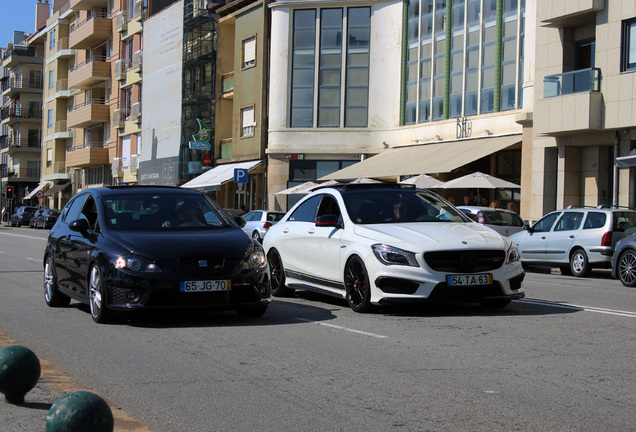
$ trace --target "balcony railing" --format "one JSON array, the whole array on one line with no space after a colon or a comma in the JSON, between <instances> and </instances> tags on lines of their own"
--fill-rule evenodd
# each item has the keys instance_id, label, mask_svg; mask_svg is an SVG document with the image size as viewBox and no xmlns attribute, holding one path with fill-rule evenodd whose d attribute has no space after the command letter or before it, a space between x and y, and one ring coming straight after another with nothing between
<instances>
[{"instance_id":1,"label":"balcony railing","mask_svg":"<svg viewBox=\"0 0 636 432\"><path fill-rule=\"evenodd\" d=\"M11 148L15 149L26 148L40 148L40 142L37 140L21 139L17 140L9 139L0 140L0 148L3 149Z\"/></svg>"},{"instance_id":2,"label":"balcony railing","mask_svg":"<svg viewBox=\"0 0 636 432\"><path fill-rule=\"evenodd\" d=\"M1 177L17 178L40 178L40 168L19 168L19 169L4 167L1 172L2 172Z\"/></svg>"},{"instance_id":3,"label":"balcony railing","mask_svg":"<svg viewBox=\"0 0 636 432\"><path fill-rule=\"evenodd\" d=\"M69 71L72 72L86 65L90 64L94 62L107 62L111 60L108 57L104 56L94 56L87 58L85 61L74 65L69 68Z\"/></svg>"},{"instance_id":4,"label":"balcony railing","mask_svg":"<svg viewBox=\"0 0 636 432\"><path fill-rule=\"evenodd\" d=\"M85 143L79 144L75 146L69 147L67 148L67 152L72 152L81 150L86 149L97 148L101 149L106 147L108 143L104 142L91 142L89 143Z\"/></svg>"},{"instance_id":5,"label":"balcony railing","mask_svg":"<svg viewBox=\"0 0 636 432\"><path fill-rule=\"evenodd\" d=\"M72 112L85 107L93 105L105 105L107 101L103 98L93 98L93 99L68 107L68 112Z\"/></svg>"},{"instance_id":6,"label":"balcony railing","mask_svg":"<svg viewBox=\"0 0 636 432\"><path fill-rule=\"evenodd\" d=\"M0 110L0 117L3 121L8 118L13 118L36 119L42 119L42 110L30 109L23 109L19 107L12 107Z\"/></svg>"},{"instance_id":7,"label":"balcony railing","mask_svg":"<svg viewBox=\"0 0 636 432\"><path fill-rule=\"evenodd\" d=\"M58 92L67 91L69 90L68 85L68 79L60 79L56 81L55 86L56 93Z\"/></svg>"},{"instance_id":8,"label":"balcony railing","mask_svg":"<svg viewBox=\"0 0 636 432\"><path fill-rule=\"evenodd\" d=\"M44 58L44 50L41 48L33 46L19 46L15 45L10 48L5 50L2 56L4 60L12 56L40 57Z\"/></svg>"},{"instance_id":9,"label":"balcony railing","mask_svg":"<svg viewBox=\"0 0 636 432\"><path fill-rule=\"evenodd\" d=\"M43 89L43 75L38 75L28 79L18 78L13 78L6 80L2 82L2 93L10 88L17 89Z\"/></svg>"},{"instance_id":10,"label":"balcony railing","mask_svg":"<svg viewBox=\"0 0 636 432\"><path fill-rule=\"evenodd\" d=\"M92 15L85 20L75 24L71 24L69 33L71 33L78 29L82 26L91 21L95 18L108 18L108 14L106 13L93 13Z\"/></svg>"},{"instance_id":11,"label":"balcony railing","mask_svg":"<svg viewBox=\"0 0 636 432\"><path fill-rule=\"evenodd\" d=\"M589 68L544 77L544 98L548 98L583 92L600 91L601 72L599 68Z\"/></svg>"}]
</instances>

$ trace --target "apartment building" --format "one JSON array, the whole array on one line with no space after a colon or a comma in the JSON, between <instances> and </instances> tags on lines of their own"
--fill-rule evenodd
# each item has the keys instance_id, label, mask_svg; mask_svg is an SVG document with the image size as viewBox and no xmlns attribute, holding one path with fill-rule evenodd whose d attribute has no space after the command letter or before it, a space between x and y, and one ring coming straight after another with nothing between
<instances>
[{"instance_id":1,"label":"apartment building","mask_svg":"<svg viewBox=\"0 0 636 432\"><path fill-rule=\"evenodd\" d=\"M0 80L3 104L0 113L1 124L0 141L0 152L2 159L1 183L5 191L7 186L13 186L13 199L11 205L3 201L2 206L10 210L21 204L23 200L30 197L32 191L37 188L40 178L40 164L42 125L42 101L44 53L42 44L32 38L33 33L28 35L20 31L14 31L12 43L2 50L0 64L3 72Z\"/></svg>"},{"instance_id":2,"label":"apartment building","mask_svg":"<svg viewBox=\"0 0 636 432\"><path fill-rule=\"evenodd\" d=\"M372 177L395 181L421 173L432 174L444 181L473 171L481 171L520 184L522 143L532 139L532 117L535 3L522 0L487 0L325 1L281 0L270 5L272 15L268 153L269 160L268 185L270 208L287 209L298 197L275 194L281 190L309 180ZM480 191L489 197L520 203L520 194L514 191ZM452 191L463 196L465 191Z\"/></svg>"},{"instance_id":3,"label":"apartment building","mask_svg":"<svg viewBox=\"0 0 636 432\"><path fill-rule=\"evenodd\" d=\"M551 210L572 205L605 205L636 206L636 70L636 3L631 0L588 0L573 2L537 0L535 103L533 123L534 137L523 149L522 202L529 211L525 217L536 219Z\"/></svg>"}]
</instances>

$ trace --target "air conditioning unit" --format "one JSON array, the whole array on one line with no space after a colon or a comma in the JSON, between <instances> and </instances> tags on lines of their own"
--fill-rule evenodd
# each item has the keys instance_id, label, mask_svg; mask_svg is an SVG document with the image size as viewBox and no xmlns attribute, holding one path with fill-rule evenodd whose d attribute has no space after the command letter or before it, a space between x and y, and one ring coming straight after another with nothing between
<instances>
[{"instance_id":1,"label":"air conditioning unit","mask_svg":"<svg viewBox=\"0 0 636 432\"><path fill-rule=\"evenodd\" d=\"M141 119L141 103L136 103L132 105L131 110L131 117L133 121L134 122L138 123Z\"/></svg>"},{"instance_id":2,"label":"air conditioning unit","mask_svg":"<svg viewBox=\"0 0 636 432\"><path fill-rule=\"evenodd\" d=\"M145 19L145 9L144 0L137 0L134 5L134 18L142 20Z\"/></svg>"},{"instance_id":3,"label":"air conditioning unit","mask_svg":"<svg viewBox=\"0 0 636 432\"><path fill-rule=\"evenodd\" d=\"M130 159L129 170L132 174L137 174L139 166L140 156L141 155L131 155Z\"/></svg>"},{"instance_id":4,"label":"air conditioning unit","mask_svg":"<svg viewBox=\"0 0 636 432\"><path fill-rule=\"evenodd\" d=\"M114 75L115 79L120 81L126 79L126 74L124 61L122 60L118 60L115 62L114 69Z\"/></svg>"},{"instance_id":5,"label":"air conditioning unit","mask_svg":"<svg viewBox=\"0 0 636 432\"><path fill-rule=\"evenodd\" d=\"M114 158L111 166L112 174L113 177L121 177L123 176L123 172L121 168L121 158Z\"/></svg>"},{"instance_id":6,"label":"air conditioning unit","mask_svg":"<svg viewBox=\"0 0 636 432\"><path fill-rule=\"evenodd\" d=\"M119 109L115 109L113 115L113 119L112 119L114 127L120 129L118 128L123 128L125 127L125 123L123 114L123 110Z\"/></svg>"},{"instance_id":7,"label":"air conditioning unit","mask_svg":"<svg viewBox=\"0 0 636 432\"><path fill-rule=\"evenodd\" d=\"M135 72L140 72L142 68L143 57L143 53L141 50L137 51L133 54L132 63L132 67Z\"/></svg>"},{"instance_id":8,"label":"air conditioning unit","mask_svg":"<svg viewBox=\"0 0 636 432\"><path fill-rule=\"evenodd\" d=\"M122 32L127 31L127 24L128 20L126 11L121 11L116 15L115 20L115 28L117 32Z\"/></svg>"}]
</instances>

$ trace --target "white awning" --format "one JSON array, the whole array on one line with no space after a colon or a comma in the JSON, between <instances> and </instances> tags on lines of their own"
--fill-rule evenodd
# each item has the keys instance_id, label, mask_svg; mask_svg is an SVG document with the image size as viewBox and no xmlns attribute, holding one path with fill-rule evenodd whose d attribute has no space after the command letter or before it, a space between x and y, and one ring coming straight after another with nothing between
<instances>
[{"instance_id":1,"label":"white awning","mask_svg":"<svg viewBox=\"0 0 636 432\"><path fill-rule=\"evenodd\" d=\"M374 178L449 172L457 168L501 150L520 143L522 138L520 134L509 135L441 142L430 144L414 145L392 148L362 161L320 178L319 180L342 179L365 177Z\"/></svg>"},{"instance_id":2,"label":"white awning","mask_svg":"<svg viewBox=\"0 0 636 432\"><path fill-rule=\"evenodd\" d=\"M234 179L234 170L237 168L251 170L262 162L260 159L255 161L251 161L225 164L219 165L198 176L182 185L180 187L187 188L197 189L205 191L211 191L218 190L221 185Z\"/></svg>"},{"instance_id":3,"label":"white awning","mask_svg":"<svg viewBox=\"0 0 636 432\"><path fill-rule=\"evenodd\" d=\"M36 188L23 198L24 200L29 199L31 199L36 196L37 193L50 185L48 181L46 182L41 182Z\"/></svg>"},{"instance_id":4,"label":"white awning","mask_svg":"<svg viewBox=\"0 0 636 432\"><path fill-rule=\"evenodd\" d=\"M618 157L616 159L616 167L621 168L628 168L636 166L636 155L630 155L626 156Z\"/></svg>"}]
</instances>

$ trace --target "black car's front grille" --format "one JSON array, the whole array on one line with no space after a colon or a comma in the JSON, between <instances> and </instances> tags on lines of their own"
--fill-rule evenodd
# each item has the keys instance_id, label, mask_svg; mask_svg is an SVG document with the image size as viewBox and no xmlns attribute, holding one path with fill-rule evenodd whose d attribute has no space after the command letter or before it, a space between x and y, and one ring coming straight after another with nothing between
<instances>
[{"instance_id":1,"label":"black car's front grille","mask_svg":"<svg viewBox=\"0 0 636 432\"><path fill-rule=\"evenodd\" d=\"M195 256L190 256L182 257L178 260L184 272L192 274L207 274L222 273L226 266L226 261L222 256L216 255L199 255Z\"/></svg>"},{"instance_id":2,"label":"black car's front grille","mask_svg":"<svg viewBox=\"0 0 636 432\"><path fill-rule=\"evenodd\" d=\"M502 250L460 250L458 251L444 251L428 252L424 253L424 258L428 266L435 271L454 273L474 273L478 272L491 271L501 267L505 261L505 252Z\"/></svg>"}]
</instances>

